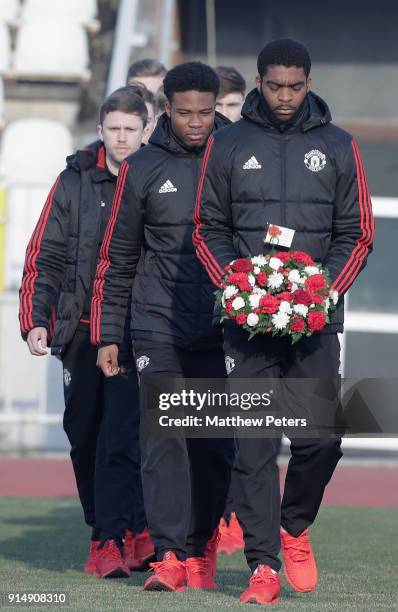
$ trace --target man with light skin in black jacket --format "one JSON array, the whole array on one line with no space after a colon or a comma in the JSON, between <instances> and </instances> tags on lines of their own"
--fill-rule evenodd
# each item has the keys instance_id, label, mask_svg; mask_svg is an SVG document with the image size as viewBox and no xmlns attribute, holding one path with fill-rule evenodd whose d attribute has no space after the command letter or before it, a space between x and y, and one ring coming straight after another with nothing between
<instances>
[{"instance_id":1,"label":"man with light skin in black jacket","mask_svg":"<svg viewBox=\"0 0 398 612\"><path fill-rule=\"evenodd\" d=\"M374 225L367 182L357 143L350 134L332 124L329 110L325 102L311 91L310 56L304 45L289 39L282 39L269 43L259 54L256 88L249 93L242 110L242 119L211 136L207 146L195 213L196 230L193 238L198 255L216 286L222 287L227 265L238 258L259 257L276 249L280 251L294 250L309 255L329 271L338 304L326 328L292 345L290 337L274 337L270 334L258 334L249 342L247 332L231 320L224 321L224 348L231 378L285 379L285 388L289 378L311 378L338 381L340 361L340 347L337 334L343 331L344 295L364 266L372 248ZM325 489L341 456L340 439L332 436L328 438L291 438L291 457L287 473L282 505L280 501L275 439L238 438L238 453L232 476L232 489L236 512L244 533L246 558L252 573L249 586L240 598L243 602L265 604L278 603L280 592L279 570L282 565L277 555L282 547L286 579L293 588L302 592L312 591L317 583L317 568L309 540L308 528L315 520ZM284 243L275 247L269 227L277 225ZM304 395L299 397L303 408L318 401ZM280 329L286 326L285 317L281 315L277 321ZM336 402L336 393L333 385L330 398Z\"/></svg>"},{"instance_id":2,"label":"man with light skin in black jacket","mask_svg":"<svg viewBox=\"0 0 398 612\"><path fill-rule=\"evenodd\" d=\"M67 166L59 175L51 191L27 249L20 298L20 319L21 331L32 355L46 355L47 347L62 360L65 398L64 428L71 445L71 456L78 490L86 522L92 529L89 553L84 572L100 578L113 577L128 577L130 573L123 544L126 531L131 525L131 513L135 511L134 522L137 533L145 533L145 513L143 508L138 440L139 409L137 377L129 337L129 321L127 317L122 345L120 374L110 381L105 378L96 366L97 351L90 343L90 313L93 275L110 212L120 166L127 156L140 148L147 117L145 102L127 87L118 90L106 99L100 108L99 141L67 158Z\"/></svg>"}]
</instances>

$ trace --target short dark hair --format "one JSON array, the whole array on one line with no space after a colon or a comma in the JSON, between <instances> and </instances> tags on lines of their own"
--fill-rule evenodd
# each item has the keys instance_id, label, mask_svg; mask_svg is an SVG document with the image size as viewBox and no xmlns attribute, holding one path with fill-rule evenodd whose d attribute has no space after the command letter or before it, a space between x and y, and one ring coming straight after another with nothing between
<instances>
[{"instance_id":1,"label":"short dark hair","mask_svg":"<svg viewBox=\"0 0 398 612\"><path fill-rule=\"evenodd\" d=\"M155 59L145 58L146 59L139 60L135 62L129 67L127 77L127 84L130 79L136 79L140 76L165 76L167 72L165 66L159 61Z\"/></svg>"},{"instance_id":2,"label":"short dark hair","mask_svg":"<svg viewBox=\"0 0 398 612\"><path fill-rule=\"evenodd\" d=\"M143 83L135 82L120 89L127 89L136 95L143 99L144 102L153 106L154 110L156 109L156 101L155 96L152 91L150 91ZM120 90L115 90L118 91Z\"/></svg>"},{"instance_id":3,"label":"short dark hair","mask_svg":"<svg viewBox=\"0 0 398 612\"><path fill-rule=\"evenodd\" d=\"M213 69L209 66L197 61L180 64L168 71L164 80L164 93L170 103L175 92L183 92L193 90L203 92L213 92L216 98L218 94L220 86L219 78Z\"/></svg>"},{"instance_id":4,"label":"short dark hair","mask_svg":"<svg viewBox=\"0 0 398 612\"><path fill-rule=\"evenodd\" d=\"M144 127L146 126L148 118L148 112L144 102L143 98L132 91L130 86L126 87L120 88L107 97L100 108L100 124L102 125L105 118L110 112L119 111L129 114L136 114L142 119Z\"/></svg>"},{"instance_id":5,"label":"short dark hair","mask_svg":"<svg viewBox=\"0 0 398 612\"><path fill-rule=\"evenodd\" d=\"M310 55L306 47L301 43L289 38L283 38L272 41L263 48L258 57L257 62L258 72L261 78L265 75L269 66L274 65L280 65L288 67L294 66L298 67L302 67L307 78L308 78L311 67L311 60Z\"/></svg>"},{"instance_id":6,"label":"short dark hair","mask_svg":"<svg viewBox=\"0 0 398 612\"><path fill-rule=\"evenodd\" d=\"M245 96L246 84L245 80L243 77L234 67L218 66L214 69L220 80L220 90L218 96L223 97L231 93L240 93Z\"/></svg>"}]
</instances>

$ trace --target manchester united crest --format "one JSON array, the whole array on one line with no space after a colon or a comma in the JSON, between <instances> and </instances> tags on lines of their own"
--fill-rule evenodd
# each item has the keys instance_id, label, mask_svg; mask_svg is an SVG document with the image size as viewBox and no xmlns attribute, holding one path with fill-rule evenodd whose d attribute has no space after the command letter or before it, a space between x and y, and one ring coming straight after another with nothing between
<instances>
[{"instance_id":1,"label":"manchester united crest","mask_svg":"<svg viewBox=\"0 0 398 612\"><path fill-rule=\"evenodd\" d=\"M305 154L304 159L304 163L307 169L313 172L318 172L324 169L326 165L326 155L316 149L310 151Z\"/></svg>"}]
</instances>

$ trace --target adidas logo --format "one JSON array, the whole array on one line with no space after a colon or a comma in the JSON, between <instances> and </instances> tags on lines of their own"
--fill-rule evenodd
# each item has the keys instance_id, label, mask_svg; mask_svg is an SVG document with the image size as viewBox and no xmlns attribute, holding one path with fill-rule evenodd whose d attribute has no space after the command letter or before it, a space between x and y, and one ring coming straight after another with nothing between
<instances>
[{"instance_id":1,"label":"adidas logo","mask_svg":"<svg viewBox=\"0 0 398 612\"><path fill-rule=\"evenodd\" d=\"M243 169L260 169L263 167L262 166L253 155L243 166Z\"/></svg>"},{"instance_id":2,"label":"adidas logo","mask_svg":"<svg viewBox=\"0 0 398 612\"><path fill-rule=\"evenodd\" d=\"M160 193L177 192L177 188L175 187L174 186L170 180L168 180L160 187L159 192Z\"/></svg>"}]
</instances>

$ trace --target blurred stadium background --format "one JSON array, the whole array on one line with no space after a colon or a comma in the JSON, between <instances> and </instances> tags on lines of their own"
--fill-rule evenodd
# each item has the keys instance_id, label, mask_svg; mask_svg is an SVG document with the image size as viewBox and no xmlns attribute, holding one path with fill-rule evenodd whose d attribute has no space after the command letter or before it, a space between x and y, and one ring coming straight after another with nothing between
<instances>
[{"instance_id":1,"label":"blurred stadium background","mask_svg":"<svg viewBox=\"0 0 398 612\"><path fill-rule=\"evenodd\" d=\"M267 41L282 36L297 38L309 47L313 60L313 87L330 105L335 122L353 133L360 142L369 179L377 225L375 252L349 295L343 346L343 374L347 377L396 377L398 364L398 287L394 251L398 235L398 47L397 40L398 4L392 0L335 0L327 6L293 1L253 0L248 3L230 0L1 0L0 8L0 451L6 453L67 451L68 445L61 426L63 407L61 366L57 360L32 358L18 333L18 291L26 246L54 178L63 167L66 155L96 139L97 108L106 94L125 84L129 64L144 57L157 58L167 66L193 59L236 67L245 76L249 90L254 84L256 56ZM365 452L398 453L398 439L390 438L346 439L345 448Z\"/></svg>"}]
</instances>

